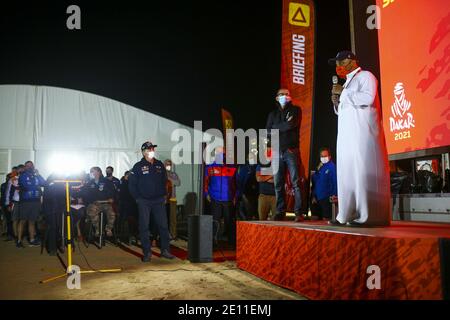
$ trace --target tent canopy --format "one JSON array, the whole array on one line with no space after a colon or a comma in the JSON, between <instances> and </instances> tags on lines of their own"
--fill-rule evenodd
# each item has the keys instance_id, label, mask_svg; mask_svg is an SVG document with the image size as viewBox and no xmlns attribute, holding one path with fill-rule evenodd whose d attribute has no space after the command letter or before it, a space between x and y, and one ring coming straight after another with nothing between
<instances>
[{"instance_id":1,"label":"tent canopy","mask_svg":"<svg viewBox=\"0 0 450 320\"><path fill-rule=\"evenodd\" d=\"M42 175L46 177L59 166L69 171L76 168L86 171L93 166L100 166L103 170L110 165L116 169L114 175L120 178L126 170L130 169L141 157L140 147L144 141L149 140L158 145L157 156L161 161L170 157L172 148L179 142L171 140L172 132L177 129L185 129L193 137L194 129L170 120L102 96L69 89L41 86L19 85L0 85L0 178L4 182L4 176L13 166L32 159ZM187 193L197 191L198 167L190 164L181 164L175 167L182 183L177 192L179 200ZM192 148L184 151L191 153L198 152L198 146L192 145Z\"/></svg>"}]
</instances>

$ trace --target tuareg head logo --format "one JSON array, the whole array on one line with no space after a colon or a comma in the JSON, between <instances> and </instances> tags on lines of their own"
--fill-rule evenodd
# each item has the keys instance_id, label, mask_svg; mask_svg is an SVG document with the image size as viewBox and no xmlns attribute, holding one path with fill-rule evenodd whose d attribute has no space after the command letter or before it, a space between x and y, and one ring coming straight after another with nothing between
<instances>
[{"instance_id":1,"label":"tuareg head logo","mask_svg":"<svg viewBox=\"0 0 450 320\"><path fill-rule=\"evenodd\" d=\"M393 94L394 92L394 102L391 107L390 128L391 132L401 131L406 129L410 129L415 127L415 122L414 117L411 111L412 103L407 100L404 86L402 82L398 82L394 87Z\"/></svg>"}]
</instances>

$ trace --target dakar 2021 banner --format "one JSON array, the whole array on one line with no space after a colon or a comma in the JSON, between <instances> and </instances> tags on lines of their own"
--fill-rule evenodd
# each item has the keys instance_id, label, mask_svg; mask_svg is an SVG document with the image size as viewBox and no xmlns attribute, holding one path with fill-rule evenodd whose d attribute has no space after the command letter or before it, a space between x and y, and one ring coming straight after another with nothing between
<instances>
[{"instance_id":1,"label":"dakar 2021 banner","mask_svg":"<svg viewBox=\"0 0 450 320\"><path fill-rule=\"evenodd\" d=\"M378 0L377 4L380 9L380 27L378 31L379 41L383 123L389 155L450 145L450 2L445 0Z\"/></svg>"}]
</instances>

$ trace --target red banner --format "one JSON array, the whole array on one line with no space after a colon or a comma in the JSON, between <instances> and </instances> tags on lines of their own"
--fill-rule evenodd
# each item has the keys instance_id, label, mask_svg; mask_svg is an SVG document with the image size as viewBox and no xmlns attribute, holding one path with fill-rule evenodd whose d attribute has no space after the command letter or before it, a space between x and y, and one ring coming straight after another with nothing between
<instances>
[{"instance_id":1,"label":"red banner","mask_svg":"<svg viewBox=\"0 0 450 320\"><path fill-rule=\"evenodd\" d=\"M378 31L379 41L383 121L389 155L450 145L450 81L449 77L450 67L450 7L448 1L438 0L402 0L398 1L386 0L377 0L381 13L381 27Z\"/></svg>"},{"instance_id":2,"label":"red banner","mask_svg":"<svg viewBox=\"0 0 450 320\"><path fill-rule=\"evenodd\" d=\"M305 192L310 169L309 167L312 121L312 108L313 98L314 76L315 10L313 0L283 0L282 27L282 49L281 72L281 87L289 89L292 97L293 104L301 108L300 127L300 151L300 176L302 180L302 194L304 197L303 202L306 206L307 193Z\"/></svg>"}]
</instances>

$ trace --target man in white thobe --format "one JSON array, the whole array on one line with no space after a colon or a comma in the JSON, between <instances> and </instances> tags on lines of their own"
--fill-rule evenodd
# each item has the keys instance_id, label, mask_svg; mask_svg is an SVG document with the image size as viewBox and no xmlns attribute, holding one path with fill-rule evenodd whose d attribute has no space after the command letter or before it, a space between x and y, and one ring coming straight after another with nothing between
<instances>
[{"instance_id":1,"label":"man in white thobe","mask_svg":"<svg viewBox=\"0 0 450 320\"><path fill-rule=\"evenodd\" d=\"M386 226L390 224L391 211L390 196L390 181L388 160L385 139L381 119L381 113L379 100L377 92L377 80L371 72L362 70L358 65L356 57L351 51L342 51L334 58L329 60L330 63L335 63L338 76L346 80L343 86L334 83L332 91L332 99L338 119L337 156L337 175L339 210L336 220L333 224L345 224L353 226Z\"/></svg>"}]
</instances>

